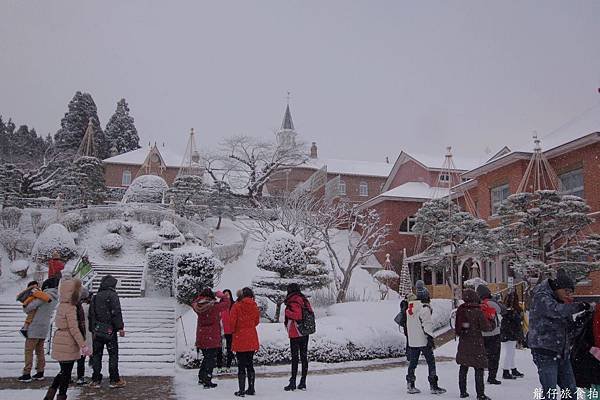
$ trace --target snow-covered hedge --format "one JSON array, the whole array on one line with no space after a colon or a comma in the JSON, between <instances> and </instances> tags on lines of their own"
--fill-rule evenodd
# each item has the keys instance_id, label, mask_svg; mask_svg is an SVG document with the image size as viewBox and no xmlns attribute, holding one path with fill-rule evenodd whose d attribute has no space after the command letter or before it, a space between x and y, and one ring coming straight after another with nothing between
<instances>
[{"instance_id":1,"label":"snow-covered hedge","mask_svg":"<svg viewBox=\"0 0 600 400\"><path fill-rule=\"evenodd\" d=\"M77 248L71 235L67 229L61 224L55 223L47 227L36 240L32 250L32 259L38 259L43 262L51 258L54 251L57 251L63 259L71 259L77 252Z\"/></svg>"},{"instance_id":2,"label":"snow-covered hedge","mask_svg":"<svg viewBox=\"0 0 600 400\"><path fill-rule=\"evenodd\" d=\"M143 175L136 178L127 189L123 198L123 203L137 202L142 203L162 203L164 193L168 190L168 185L164 179L155 175Z\"/></svg>"},{"instance_id":3,"label":"snow-covered hedge","mask_svg":"<svg viewBox=\"0 0 600 400\"><path fill-rule=\"evenodd\" d=\"M148 269L152 276L155 284L158 288L169 289L172 287L173 281L173 273L175 254L170 251L155 250L147 252L147 261Z\"/></svg>"},{"instance_id":4,"label":"snow-covered hedge","mask_svg":"<svg viewBox=\"0 0 600 400\"><path fill-rule=\"evenodd\" d=\"M299 241L289 233L281 231L276 231L269 236L262 251L260 253L257 259L257 268L278 273L283 276L290 275L294 275L297 271L305 266L307 262L305 255Z\"/></svg>"},{"instance_id":5,"label":"snow-covered hedge","mask_svg":"<svg viewBox=\"0 0 600 400\"><path fill-rule=\"evenodd\" d=\"M123 227L122 221L118 220L111 220L106 224L106 228L109 233L119 233Z\"/></svg>"},{"instance_id":6,"label":"snow-covered hedge","mask_svg":"<svg viewBox=\"0 0 600 400\"><path fill-rule=\"evenodd\" d=\"M69 231L74 232L79 230L83 223L83 219L78 211L70 212L62 216L60 220L61 224L66 227Z\"/></svg>"},{"instance_id":7,"label":"snow-covered hedge","mask_svg":"<svg viewBox=\"0 0 600 400\"><path fill-rule=\"evenodd\" d=\"M115 233L109 233L104 236L101 241L101 248L107 252L113 253L119 251L122 247L124 243L123 238L119 234Z\"/></svg>"},{"instance_id":8,"label":"snow-covered hedge","mask_svg":"<svg viewBox=\"0 0 600 400\"><path fill-rule=\"evenodd\" d=\"M160 225L159 236L160 236L168 240L171 240L179 237L182 236L180 232L174 224L170 222L165 220L160 223Z\"/></svg>"},{"instance_id":9,"label":"snow-covered hedge","mask_svg":"<svg viewBox=\"0 0 600 400\"><path fill-rule=\"evenodd\" d=\"M218 281L223 269L223 265L221 261L217 259L209 249L204 247L197 246L192 248L180 248L175 250L175 262L177 274L176 282L177 300L183 304L190 304L192 301L204 287L213 287Z\"/></svg>"},{"instance_id":10,"label":"snow-covered hedge","mask_svg":"<svg viewBox=\"0 0 600 400\"><path fill-rule=\"evenodd\" d=\"M333 305L326 310L326 316L316 320L317 332L309 338L309 360L329 363L384 358L396 358L405 354L405 338L393 320L399 309L399 303L395 301L384 301L380 302L353 302ZM280 323L265 323L258 326L260 349L255 356L255 363L263 365L287 363L291 361L289 349L289 340L284 325ZM448 325L451 311L451 301L435 299L432 301L434 330ZM184 368L198 368L199 362L196 358L196 349L181 347L178 356L178 361ZM183 317L187 338L193 342L195 335L196 317L194 311L188 311Z\"/></svg>"},{"instance_id":11,"label":"snow-covered hedge","mask_svg":"<svg viewBox=\"0 0 600 400\"><path fill-rule=\"evenodd\" d=\"M140 245L141 245L145 248L151 248L154 244L158 243L158 244L162 243L162 239L159 235L157 231L153 230L145 230L140 232L136 235L136 239Z\"/></svg>"}]
</instances>

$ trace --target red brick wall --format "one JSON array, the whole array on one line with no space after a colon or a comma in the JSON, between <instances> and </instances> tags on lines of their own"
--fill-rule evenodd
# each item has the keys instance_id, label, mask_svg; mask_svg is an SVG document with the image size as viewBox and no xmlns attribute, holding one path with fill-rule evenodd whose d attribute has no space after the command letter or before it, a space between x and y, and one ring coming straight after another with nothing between
<instances>
[{"instance_id":1,"label":"red brick wall","mask_svg":"<svg viewBox=\"0 0 600 400\"><path fill-rule=\"evenodd\" d=\"M592 271L588 276L590 283L585 285L576 285L575 295L596 295L600 294L600 271Z\"/></svg>"},{"instance_id":2,"label":"red brick wall","mask_svg":"<svg viewBox=\"0 0 600 400\"><path fill-rule=\"evenodd\" d=\"M119 164L105 163L104 167L105 184L109 187L124 187L122 184L122 176L124 171L127 170L131 171L132 177L132 182L140 168L140 165L133 165ZM172 167L167 167L166 171L164 172L163 177L169 186L171 186L180 168Z\"/></svg>"},{"instance_id":3,"label":"red brick wall","mask_svg":"<svg viewBox=\"0 0 600 400\"><path fill-rule=\"evenodd\" d=\"M432 186L436 186L439 176L439 172L431 172L419 164L412 160L409 160L401 165L393 179L389 188L390 189L397 187L406 182L425 182Z\"/></svg>"}]
</instances>

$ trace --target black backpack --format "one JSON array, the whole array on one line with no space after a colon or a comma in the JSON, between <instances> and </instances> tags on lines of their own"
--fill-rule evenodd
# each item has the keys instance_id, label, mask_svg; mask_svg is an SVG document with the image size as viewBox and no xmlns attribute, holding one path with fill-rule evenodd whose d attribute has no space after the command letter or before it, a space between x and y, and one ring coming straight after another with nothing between
<instances>
[{"instance_id":1,"label":"black backpack","mask_svg":"<svg viewBox=\"0 0 600 400\"><path fill-rule=\"evenodd\" d=\"M313 311L308 307L306 305L307 300L305 298L302 307L302 320L296 321L296 325L299 332L302 336L307 336L316 332L316 326L315 315Z\"/></svg>"}]
</instances>

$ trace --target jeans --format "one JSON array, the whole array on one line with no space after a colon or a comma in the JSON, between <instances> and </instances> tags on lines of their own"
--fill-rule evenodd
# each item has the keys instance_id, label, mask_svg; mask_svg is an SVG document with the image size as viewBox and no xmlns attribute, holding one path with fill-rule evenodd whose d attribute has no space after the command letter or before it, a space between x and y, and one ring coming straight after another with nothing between
<instances>
[{"instance_id":1,"label":"jeans","mask_svg":"<svg viewBox=\"0 0 600 400\"><path fill-rule=\"evenodd\" d=\"M216 364L216 360L218 352L221 352L221 348L212 348L210 349L201 349L203 357L198 375L199 381L203 383L211 382L214 368Z\"/></svg>"},{"instance_id":2,"label":"jeans","mask_svg":"<svg viewBox=\"0 0 600 400\"><path fill-rule=\"evenodd\" d=\"M23 370L23 374L30 374L32 369L33 361L33 357L34 351L36 356L36 371L43 373L45 368L45 362L44 345L45 339L37 339L27 338L25 342L25 365Z\"/></svg>"},{"instance_id":3,"label":"jeans","mask_svg":"<svg viewBox=\"0 0 600 400\"><path fill-rule=\"evenodd\" d=\"M245 388L245 381L248 377L248 387L253 390L254 388L255 371L253 365L254 351L248 352L241 352L235 353L238 361L238 375L239 389L242 393Z\"/></svg>"},{"instance_id":4,"label":"jeans","mask_svg":"<svg viewBox=\"0 0 600 400\"><path fill-rule=\"evenodd\" d=\"M291 379L296 380L298 369L298 364L300 360L302 365L301 379L305 382L308 370L308 348L309 336L307 335L296 338L290 338L291 360Z\"/></svg>"},{"instance_id":5,"label":"jeans","mask_svg":"<svg viewBox=\"0 0 600 400\"><path fill-rule=\"evenodd\" d=\"M232 349L232 334L226 334L224 335L226 342L226 367L230 369L232 361L234 358L234 354L231 349ZM220 351L217 355L217 367L219 368L223 367L223 360L224 356L223 351Z\"/></svg>"},{"instance_id":6,"label":"jeans","mask_svg":"<svg viewBox=\"0 0 600 400\"><path fill-rule=\"evenodd\" d=\"M500 335L495 335L493 336L484 336L484 342L486 354L488 362L488 380L496 378L499 365L501 349L501 340Z\"/></svg>"},{"instance_id":7,"label":"jeans","mask_svg":"<svg viewBox=\"0 0 600 400\"><path fill-rule=\"evenodd\" d=\"M415 371L418 364L419 358L421 353L423 354L427 362L428 366L428 375L430 379L436 376L436 368L435 359L432 348L428 346L422 347L412 347L408 346L407 349L407 357L409 364L406 378L407 382L415 382Z\"/></svg>"},{"instance_id":8,"label":"jeans","mask_svg":"<svg viewBox=\"0 0 600 400\"><path fill-rule=\"evenodd\" d=\"M71 375L74 365L75 361L68 361L66 362L59 362L60 368L60 372L56 376L52 382L51 387L58 390L58 395L66 395L69 384L71 379Z\"/></svg>"},{"instance_id":9,"label":"jeans","mask_svg":"<svg viewBox=\"0 0 600 400\"><path fill-rule=\"evenodd\" d=\"M109 342L105 342L94 338L93 343L93 354L91 360L92 370L93 368L92 380L96 382L101 382L102 378L102 360L105 344L109 357L109 376L110 382L116 382L120 380L118 365L119 356L118 355L118 340L116 332L115 332Z\"/></svg>"},{"instance_id":10,"label":"jeans","mask_svg":"<svg viewBox=\"0 0 600 400\"><path fill-rule=\"evenodd\" d=\"M77 379L83 379L85 375L85 366L86 356L81 356L81 358L77 360Z\"/></svg>"},{"instance_id":11,"label":"jeans","mask_svg":"<svg viewBox=\"0 0 600 400\"><path fill-rule=\"evenodd\" d=\"M539 379L544 393L545 399L558 399L556 386L558 385L561 389L566 391L568 389L571 395L570 399L576 399L576 385L571 363L569 357L563 358L556 353L547 350L539 349L531 349L533 360L537 367ZM568 399L570 397L564 397Z\"/></svg>"},{"instance_id":12,"label":"jeans","mask_svg":"<svg viewBox=\"0 0 600 400\"><path fill-rule=\"evenodd\" d=\"M475 372L475 377L476 393L479 398L485 395L484 388L484 368L474 368ZM459 373L459 389L461 394L467 393L467 375L469 367L460 364Z\"/></svg>"}]
</instances>

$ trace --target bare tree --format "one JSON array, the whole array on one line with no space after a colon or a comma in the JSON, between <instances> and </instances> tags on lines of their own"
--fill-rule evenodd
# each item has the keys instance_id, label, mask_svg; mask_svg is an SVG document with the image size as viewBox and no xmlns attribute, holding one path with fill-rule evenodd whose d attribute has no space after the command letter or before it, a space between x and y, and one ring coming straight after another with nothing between
<instances>
[{"instance_id":1,"label":"bare tree","mask_svg":"<svg viewBox=\"0 0 600 400\"><path fill-rule=\"evenodd\" d=\"M273 174L283 169L300 165L306 162L308 157L304 144L283 145L243 135L227 138L221 145L219 152L209 157L205 162L205 170L215 181L225 179L225 175L231 187L234 192L242 191L244 196L256 204L262 196L264 187Z\"/></svg>"},{"instance_id":2,"label":"bare tree","mask_svg":"<svg viewBox=\"0 0 600 400\"><path fill-rule=\"evenodd\" d=\"M378 213L374 209L359 210L351 205L340 201L332 203L323 203L321 207L313 212L311 217L307 222L314 231L317 237L323 244L328 254L334 277L333 281L337 292L336 301L340 303L345 302L347 293L353 273L358 265L362 265L371 257L381 250L388 243L389 225L382 222ZM337 242L342 237L344 241L344 246L338 246Z\"/></svg>"}]
</instances>

